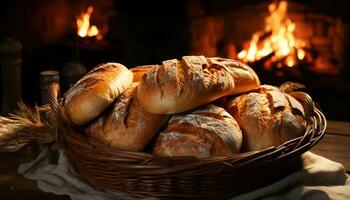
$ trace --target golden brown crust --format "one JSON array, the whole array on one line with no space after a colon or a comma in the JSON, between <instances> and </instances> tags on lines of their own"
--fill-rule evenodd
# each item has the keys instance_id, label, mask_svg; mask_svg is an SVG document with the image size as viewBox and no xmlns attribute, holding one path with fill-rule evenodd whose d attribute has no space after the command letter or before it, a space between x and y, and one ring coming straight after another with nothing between
<instances>
[{"instance_id":1,"label":"golden brown crust","mask_svg":"<svg viewBox=\"0 0 350 200\"><path fill-rule=\"evenodd\" d=\"M243 150L246 151L262 150L272 146L277 146L289 140L303 135L305 130L306 123L304 111L303 107L299 102L289 95L280 91L274 87L264 87L259 90L239 96L227 102L225 108L237 121L243 132Z\"/></svg>"},{"instance_id":2,"label":"golden brown crust","mask_svg":"<svg viewBox=\"0 0 350 200\"><path fill-rule=\"evenodd\" d=\"M220 156L226 156L239 153L242 141L242 134L240 129L234 118L221 108L213 105L209 105L185 114L180 114L172 116L167 127L158 137L156 143L153 153L158 156L193 156L201 158Z\"/></svg>"},{"instance_id":3,"label":"golden brown crust","mask_svg":"<svg viewBox=\"0 0 350 200\"><path fill-rule=\"evenodd\" d=\"M64 116L66 120L75 125L81 125L95 118L123 92L130 84L132 80L132 73L123 65L116 63L106 63L98 66L92 70L78 81L72 88L70 88L65 97L63 109Z\"/></svg>"},{"instance_id":4,"label":"golden brown crust","mask_svg":"<svg viewBox=\"0 0 350 200\"><path fill-rule=\"evenodd\" d=\"M67 93L64 100L64 105L62 111L65 120L75 125L81 125L90 121L96 117L118 97L130 84L132 80L132 73L123 65L116 63L105 63L107 64L102 64L96 67L78 81Z\"/></svg>"},{"instance_id":5,"label":"golden brown crust","mask_svg":"<svg viewBox=\"0 0 350 200\"><path fill-rule=\"evenodd\" d=\"M246 65L234 60L219 58L207 58L203 56L184 56L181 61L175 59L164 61L161 65L157 65L146 73L145 73L140 82L137 97L140 101L141 105L149 112L161 114L171 114L183 112L197 107L210 102L224 96L245 92L258 88L260 84L258 77L252 69Z\"/></svg>"},{"instance_id":6,"label":"golden brown crust","mask_svg":"<svg viewBox=\"0 0 350 200\"><path fill-rule=\"evenodd\" d=\"M154 65L146 65L144 66L140 66L132 68L130 70L133 74L133 82L139 82L144 74L145 73L154 67Z\"/></svg>"},{"instance_id":7,"label":"golden brown crust","mask_svg":"<svg viewBox=\"0 0 350 200\"><path fill-rule=\"evenodd\" d=\"M128 150L138 151L143 149L163 125L167 122L168 116L164 115L158 115L149 113L140 106L137 98L134 98L136 93L137 83L133 83L130 87L121 94L114 104L113 110L112 111L101 116L91 126L86 129L86 133L90 136L95 138L110 146Z\"/></svg>"},{"instance_id":8,"label":"golden brown crust","mask_svg":"<svg viewBox=\"0 0 350 200\"><path fill-rule=\"evenodd\" d=\"M229 96L246 92L250 91L259 87L260 83L260 81L257 75L252 68L245 64L241 62L235 60L223 58L215 57L213 58L208 58L212 64L212 65L215 64L220 66L224 66L225 68L229 73L232 77L235 83L235 85L234 89L230 91L230 93L226 95Z\"/></svg>"}]
</instances>

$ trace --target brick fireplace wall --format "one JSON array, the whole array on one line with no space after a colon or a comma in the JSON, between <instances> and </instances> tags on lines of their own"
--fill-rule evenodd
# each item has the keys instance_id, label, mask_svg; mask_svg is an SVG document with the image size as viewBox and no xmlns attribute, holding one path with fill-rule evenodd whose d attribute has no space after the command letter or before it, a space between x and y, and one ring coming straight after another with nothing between
<instances>
[{"instance_id":1,"label":"brick fireplace wall","mask_svg":"<svg viewBox=\"0 0 350 200\"><path fill-rule=\"evenodd\" d=\"M300 4L294 3L289 3L288 17L296 24L295 36L300 39L306 41L310 48L315 51L315 58L314 63L313 70L320 72L327 73L336 74L340 72L342 67L341 63L343 52L342 45L344 38L344 26L342 20L338 17L331 16L315 12Z\"/></svg>"},{"instance_id":2,"label":"brick fireplace wall","mask_svg":"<svg viewBox=\"0 0 350 200\"><path fill-rule=\"evenodd\" d=\"M236 54L242 49L242 45L250 39L252 34L260 30L264 30L265 21L263 20L269 15L268 6L272 1L259 2L249 5L238 6L230 10L222 7L223 12L210 13L201 0L192 0L188 6L188 15L191 20L190 26L191 40L190 49L193 54L202 54L208 56L222 56L232 58L236 58ZM296 24L295 35L297 39L303 40L312 51L314 58L314 62L310 69L320 73L333 74L337 74L341 72L344 65L345 50L343 45L347 43L345 38L346 32L346 27L341 18L318 12L305 5L295 2L288 2L288 12L287 16Z\"/></svg>"}]
</instances>

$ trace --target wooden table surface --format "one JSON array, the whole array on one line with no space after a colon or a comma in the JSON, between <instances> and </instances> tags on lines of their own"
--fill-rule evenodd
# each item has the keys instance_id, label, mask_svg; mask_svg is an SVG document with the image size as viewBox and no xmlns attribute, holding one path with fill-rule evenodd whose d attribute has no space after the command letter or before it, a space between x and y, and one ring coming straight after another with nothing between
<instances>
[{"instance_id":1,"label":"wooden table surface","mask_svg":"<svg viewBox=\"0 0 350 200\"><path fill-rule=\"evenodd\" d=\"M35 181L28 180L16 173L19 164L28 162L34 159L32 150L25 149L15 153L4 153L0 154L0 200L17 200L21 199L32 200L42 200L46 199L55 200L68 200L69 196L60 196L43 192L38 189ZM327 130L325 136L317 145L313 147L311 151L317 154L338 162L342 163L349 174L350 172L350 122L328 121Z\"/></svg>"}]
</instances>

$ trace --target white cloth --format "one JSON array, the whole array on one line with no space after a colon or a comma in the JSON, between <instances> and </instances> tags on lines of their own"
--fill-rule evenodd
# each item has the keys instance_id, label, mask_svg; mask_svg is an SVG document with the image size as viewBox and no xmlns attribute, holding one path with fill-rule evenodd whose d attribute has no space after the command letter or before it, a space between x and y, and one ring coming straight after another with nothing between
<instances>
[{"instance_id":1,"label":"white cloth","mask_svg":"<svg viewBox=\"0 0 350 200\"><path fill-rule=\"evenodd\" d=\"M297 199L318 200L335 199L337 200L350 199L350 178L346 173L342 165L307 151L302 156L303 164L304 168L272 184L258 190L240 195L231 200L251 200L255 199L272 200L290 200ZM66 155L62 152L59 153L46 149L33 161L19 166L18 172L27 178L37 180L38 186L43 191L61 195L65 194L70 196L74 200L108 200L117 199L130 200L135 199L118 193L113 193L105 191L101 188L97 188L91 185L81 176L74 170ZM151 200L156 198L147 198Z\"/></svg>"}]
</instances>

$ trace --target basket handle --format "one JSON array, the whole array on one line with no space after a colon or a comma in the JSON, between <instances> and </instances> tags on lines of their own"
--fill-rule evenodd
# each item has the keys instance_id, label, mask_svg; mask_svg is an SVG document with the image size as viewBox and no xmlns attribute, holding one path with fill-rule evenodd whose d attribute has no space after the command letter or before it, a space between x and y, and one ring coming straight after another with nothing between
<instances>
[{"instance_id":1,"label":"basket handle","mask_svg":"<svg viewBox=\"0 0 350 200\"><path fill-rule=\"evenodd\" d=\"M312 116L315 109L315 104L313 100L310 95L306 94L308 93L297 91L299 92L293 92L289 93L289 94L301 103L304 109L305 113L305 118L308 120L310 120Z\"/></svg>"},{"instance_id":2,"label":"basket handle","mask_svg":"<svg viewBox=\"0 0 350 200\"><path fill-rule=\"evenodd\" d=\"M59 104L58 97L59 99L59 89L60 91L59 84L57 83L51 83L48 88L48 92L49 104L51 108L50 115L50 123L53 127L55 130L55 138L57 142L58 136L58 128L60 119Z\"/></svg>"},{"instance_id":3,"label":"basket handle","mask_svg":"<svg viewBox=\"0 0 350 200\"><path fill-rule=\"evenodd\" d=\"M304 109L305 113L305 118L308 120L310 120L316 107L314 102L311 97L311 96L304 92L301 92L300 89L304 89L306 87L302 84L293 82L284 82L279 88L281 91L290 95L300 102L302 105Z\"/></svg>"}]
</instances>

